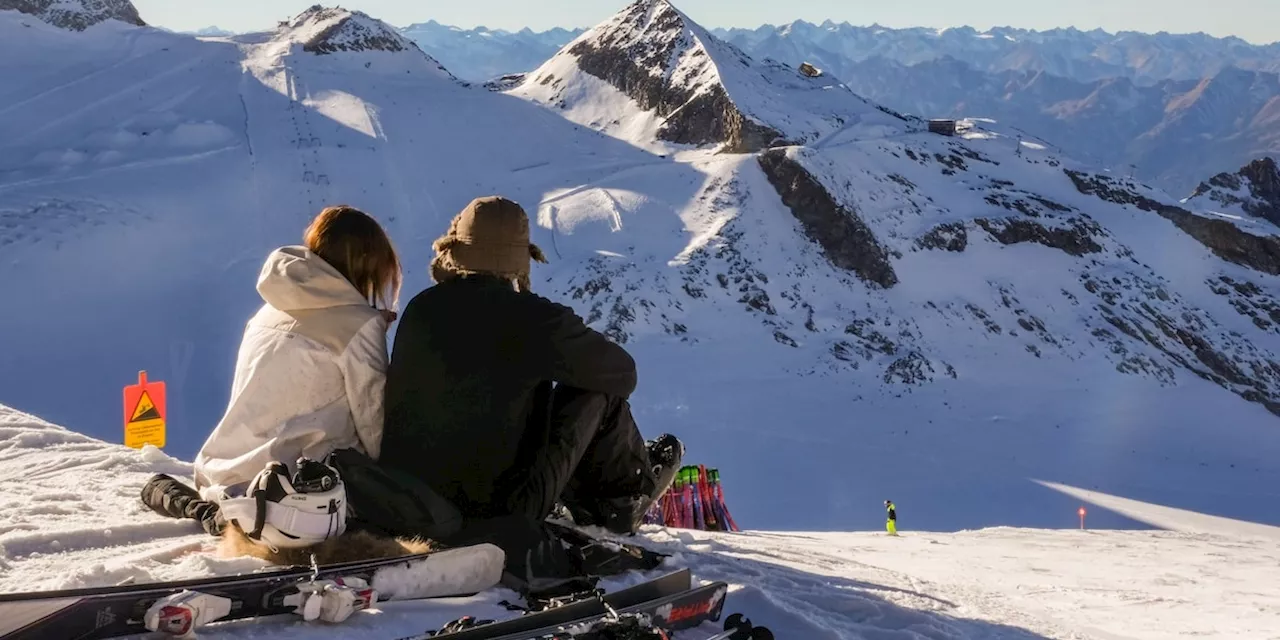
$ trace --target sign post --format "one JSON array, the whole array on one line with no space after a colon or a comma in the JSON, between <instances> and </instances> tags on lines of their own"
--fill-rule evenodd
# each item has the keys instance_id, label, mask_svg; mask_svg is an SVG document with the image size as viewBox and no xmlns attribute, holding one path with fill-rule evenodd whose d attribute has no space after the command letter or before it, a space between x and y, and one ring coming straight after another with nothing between
<instances>
[{"instance_id":1,"label":"sign post","mask_svg":"<svg viewBox=\"0 0 1280 640\"><path fill-rule=\"evenodd\" d=\"M1080 520L1080 529L1083 530L1085 529L1085 517L1087 512L1084 506L1082 506L1078 509L1078 513Z\"/></svg>"},{"instance_id":2,"label":"sign post","mask_svg":"<svg viewBox=\"0 0 1280 640\"><path fill-rule=\"evenodd\" d=\"M165 417L165 382L149 382L145 371L139 371L137 384L126 386L123 391L124 407L124 444L129 447L139 449L148 443L162 449L165 445L166 428Z\"/></svg>"}]
</instances>

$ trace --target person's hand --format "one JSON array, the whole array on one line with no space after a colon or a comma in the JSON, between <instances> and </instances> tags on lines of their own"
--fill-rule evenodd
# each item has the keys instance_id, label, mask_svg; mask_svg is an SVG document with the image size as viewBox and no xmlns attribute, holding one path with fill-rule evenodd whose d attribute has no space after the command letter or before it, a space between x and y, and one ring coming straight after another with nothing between
<instances>
[{"instance_id":1,"label":"person's hand","mask_svg":"<svg viewBox=\"0 0 1280 640\"><path fill-rule=\"evenodd\" d=\"M391 324L395 322L398 316L395 311L387 310L379 310L379 311L383 318L387 323L389 328Z\"/></svg>"}]
</instances>

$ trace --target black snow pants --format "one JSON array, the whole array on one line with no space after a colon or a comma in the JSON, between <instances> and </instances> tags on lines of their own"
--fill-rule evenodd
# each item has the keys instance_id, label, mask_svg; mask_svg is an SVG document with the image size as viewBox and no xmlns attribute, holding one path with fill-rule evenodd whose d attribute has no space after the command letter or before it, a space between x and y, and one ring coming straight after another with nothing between
<instances>
[{"instance_id":1,"label":"black snow pants","mask_svg":"<svg viewBox=\"0 0 1280 640\"><path fill-rule=\"evenodd\" d=\"M456 507L411 475L379 465L363 454L352 450L339 450L326 459L343 477L348 499L348 528L388 537L426 538L447 546L465 546L489 542L501 548L506 555L503 584L523 594L554 598L594 587L594 576L611 575L632 569L647 570L656 567L662 560L655 555L620 552L576 532L521 513L465 519Z\"/></svg>"},{"instance_id":2,"label":"black snow pants","mask_svg":"<svg viewBox=\"0 0 1280 640\"><path fill-rule=\"evenodd\" d=\"M218 504L203 500L195 489L165 474L156 474L144 486L140 496L143 503L157 513L171 518L196 520L210 536L220 536L227 524L221 515Z\"/></svg>"},{"instance_id":3,"label":"black snow pants","mask_svg":"<svg viewBox=\"0 0 1280 640\"><path fill-rule=\"evenodd\" d=\"M620 534L632 533L642 520L644 512L657 496L658 483L644 439L634 421L629 403L624 399L559 384L552 392L544 413L535 413L530 419L520 445L521 456L497 486L506 488L505 512L540 521L551 515L558 501L566 507L579 525L598 525Z\"/></svg>"}]
</instances>

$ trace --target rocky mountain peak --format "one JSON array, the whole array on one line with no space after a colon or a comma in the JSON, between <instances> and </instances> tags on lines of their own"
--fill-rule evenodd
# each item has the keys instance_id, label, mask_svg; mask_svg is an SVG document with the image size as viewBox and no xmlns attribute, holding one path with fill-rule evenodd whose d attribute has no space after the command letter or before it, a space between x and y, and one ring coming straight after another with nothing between
<instances>
[{"instance_id":1,"label":"rocky mountain peak","mask_svg":"<svg viewBox=\"0 0 1280 640\"><path fill-rule=\"evenodd\" d=\"M1266 219L1280 226L1280 168L1272 157L1265 157L1253 161L1235 173L1222 173L1199 185L1189 202L1199 202L1204 205L1227 209L1226 213L1236 213Z\"/></svg>"},{"instance_id":2,"label":"rocky mountain peak","mask_svg":"<svg viewBox=\"0 0 1280 640\"><path fill-rule=\"evenodd\" d=\"M305 51L322 55L343 52L383 51L388 52L421 51L412 41L402 35L394 28L362 12L314 5L288 22L281 25L281 35L302 44Z\"/></svg>"},{"instance_id":3,"label":"rocky mountain peak","mask_svg":"<svg viewBox=\"0 0 1280 640\"><path fill-rule=\"evenodd\" d=\"M833 75L805 76L796 68L770 60L754 60L737 47L714 36L666 0L638 0L578 38L531 75L521 87L527 97L574 111L573 97L591 92L582 76L605 82L631 99L639 109L658 119L657 140L695 146L720 146L723 151L733 153L754 152L776 146L811 143L852 124L888 116L850 90Z\"/></svg>"},{"instance_id":4,"label":"rocky mountain peak","mask_svg":"<svg viewBox=\"0 0 1280 640\"><path fill-rule=\"evenodd\" d=\"M1280 168L1272 157L1266 157L1254 161L1244 167L1239 173L1242 178L1249 181L1251 193L1257 198L1264 199L1275 205L1280 205Z\"/></svg>"},{"instance_id":5,"label":"rocky mountain peak","mask_svg":"<svg viewBox=\"0 0 1280 640\"><path fill-rule=\"evenodd\" d=\"M147 26L130 0L0 0L0 10L13 10L34 16L45 22L64 29L82 31L97 24L112 19L138 26Z\"/></svg>"}]
</instances>

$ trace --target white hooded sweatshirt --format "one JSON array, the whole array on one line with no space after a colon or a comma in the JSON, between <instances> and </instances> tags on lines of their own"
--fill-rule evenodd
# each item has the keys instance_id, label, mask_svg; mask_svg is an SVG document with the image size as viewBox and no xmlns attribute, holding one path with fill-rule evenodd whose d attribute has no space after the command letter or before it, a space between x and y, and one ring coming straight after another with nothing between
<instances>
[{"instance_id":1,"label":"white hooded sweatshirt","mask_svg":"<svg viewBox=\"0 0 1280 640\"><path fill-rule=\"evenodd\" d=\"M299 457L321 460L335 449L352 448L378 459L383 431L383 397L387 362L387 322L337 270L303 246L289 246L272 251L262 268L256 288L266 303L247 324L238 355L229 406L197 456L194 467L196 485L204 499L216 501L243 492L243 487L271 461L284 462L292 472Z\"/></svg>"}]
</instances>

